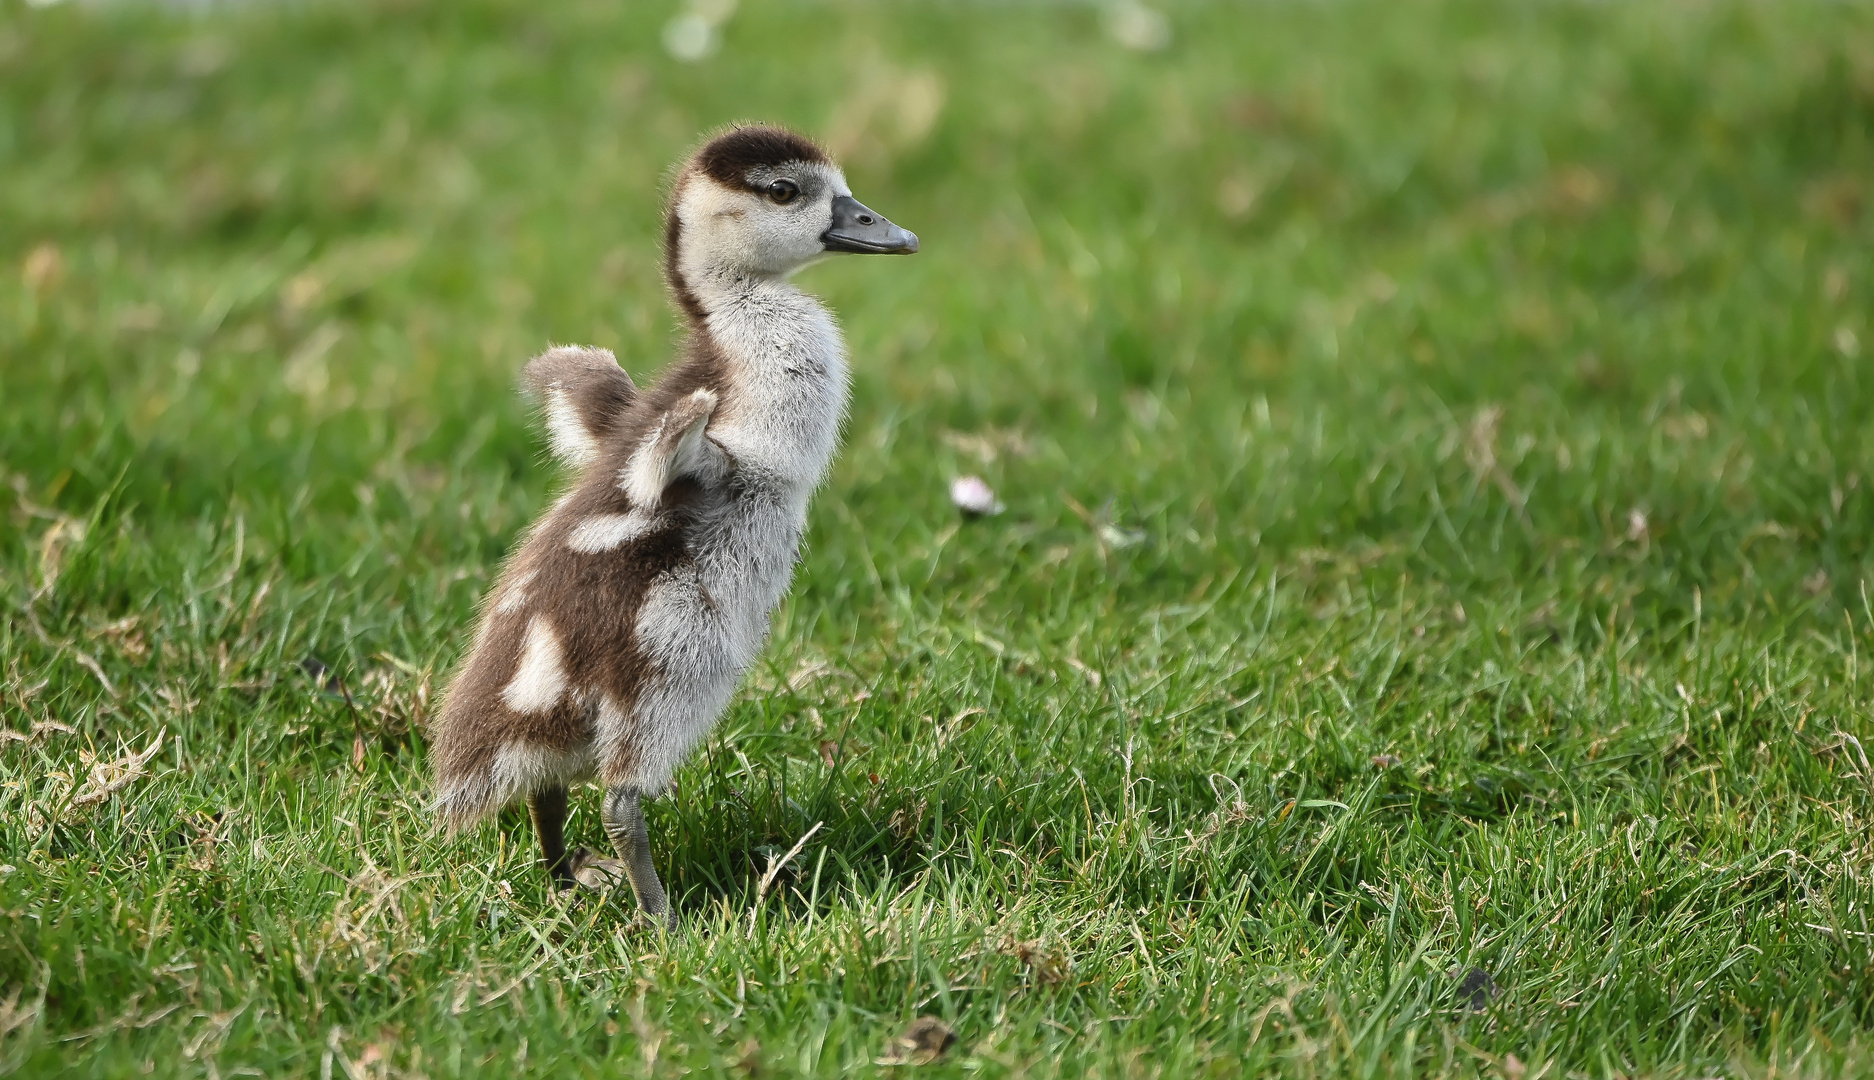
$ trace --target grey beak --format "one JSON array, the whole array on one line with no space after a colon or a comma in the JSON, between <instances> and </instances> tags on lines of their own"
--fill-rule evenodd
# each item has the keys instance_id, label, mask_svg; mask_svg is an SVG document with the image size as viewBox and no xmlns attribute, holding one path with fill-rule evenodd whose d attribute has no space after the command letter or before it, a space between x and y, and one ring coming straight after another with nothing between
<instances>
[{"instance_id":1,"label":"grey beak","mask_svg":"<svg viewBox=\"0 0 1874 1080\"><path fill-rule=\"evenodd\" d=\"M849 196L836 196L832 202L832 225L821 237L825 251L882 254L909 254L919 251L919 242L916 235L894 224Z\"/></svg>"}]
</instances>

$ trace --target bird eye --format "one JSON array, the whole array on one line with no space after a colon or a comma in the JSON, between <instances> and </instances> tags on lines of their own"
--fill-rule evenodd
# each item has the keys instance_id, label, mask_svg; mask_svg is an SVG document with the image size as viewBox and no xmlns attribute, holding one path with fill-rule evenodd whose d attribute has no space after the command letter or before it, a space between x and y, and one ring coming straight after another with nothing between
<instances>
[{"instance_id":1,"label":"bird eye","mask_svg":"<svg viewBox=\"0 0 1874 1080\"><path fill-rule=\"evenodd\" d=\"M768 187L767 192L770 199L778 205L788 204L798 197L800 190L798 184L791 180L783 178L774 180Z\"/></svg>"}]
</instances>

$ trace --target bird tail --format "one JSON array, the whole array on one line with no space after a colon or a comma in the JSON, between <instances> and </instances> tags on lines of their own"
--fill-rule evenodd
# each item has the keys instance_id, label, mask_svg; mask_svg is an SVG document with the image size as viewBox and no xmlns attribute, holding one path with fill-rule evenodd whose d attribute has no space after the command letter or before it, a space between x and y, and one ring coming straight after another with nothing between
<instances>
[{"instance_id":1,"label":"bird tail","mask_svg":"<svg viewBox=\"0 0 1874 1080\"><path fill-rule=\"evenodd\" d=\"M451 836L472 827L495 815L508 800L497 788L492 776L469 775L439 780L438 787L430 806Z\"/></svg>"}]
</instances>

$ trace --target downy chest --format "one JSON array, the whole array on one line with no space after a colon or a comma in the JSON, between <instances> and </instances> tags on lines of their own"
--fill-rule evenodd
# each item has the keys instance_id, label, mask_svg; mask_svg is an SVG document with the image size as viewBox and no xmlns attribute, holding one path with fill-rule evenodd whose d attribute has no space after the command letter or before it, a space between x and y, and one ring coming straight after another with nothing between
<instances>
[{"instance_id":1,"label":"downy chest","mask_svg":"<svg viewBox=\"0 0 1874 1080\"><path fill-rule=\"evenodd\" d=\"M804 515L806 496L821 483L835 450L848 399L848 371L843 340L829 313L813 299L782 283L740 294L712 311L706 326L724 362L724 400L708 432L734 458L745 483L787 489L798 498L797 514Z\"/></svg>"}]
</instances>

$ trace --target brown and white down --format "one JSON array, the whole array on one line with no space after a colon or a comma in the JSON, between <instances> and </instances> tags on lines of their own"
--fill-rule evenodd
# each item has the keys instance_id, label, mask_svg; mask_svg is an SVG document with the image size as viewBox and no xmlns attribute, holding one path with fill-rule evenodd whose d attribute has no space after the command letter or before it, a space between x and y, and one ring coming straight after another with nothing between
<instances>
[{"instance_id":1,"label":"brown and white down","mask_svg":"<svg viewBox=\"0 0 1874 1080\"><path fill-rule=\"evenodd\" d=\"M809 500L832 460L847 403L848 375L843 339L829 311L789 282L792 274L830 252L911 253L918 239L855 201L839 168L811 141L776 127L746 126L728 130L703 146L677 175L666 217L665 275L689 328L680 356L656 385L640 391L606 349L554 347L526 365L526 378L541 400L552 452L580 472L572 488L533 525L489 592L471 652L453 678L431 740L438 812L453 829L483 820L514 800L527 799L549 873L561 888L577 883L563 837L569 785L596 778L606 788L601 818L643 911L675 921L652 861L640 800L664 792L683 759L708 733L765 640L771 613L790 582Z\"/></svg>"}]
</instances>

